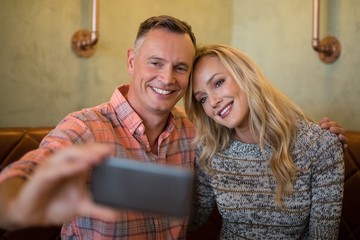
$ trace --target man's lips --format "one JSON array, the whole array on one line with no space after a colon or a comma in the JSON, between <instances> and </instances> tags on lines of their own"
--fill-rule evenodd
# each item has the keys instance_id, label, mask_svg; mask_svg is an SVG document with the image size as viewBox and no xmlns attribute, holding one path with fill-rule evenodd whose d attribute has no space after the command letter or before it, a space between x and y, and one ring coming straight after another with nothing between
<instances>
[{"instance_id":1,"label":"man's lips","mask_svg":"<svg viewBox=\"0 0 360 240\"><path fill-rule=\"evenodd\" d=\"M173 91L162 89L156 87L152 87L153 90L157 93L163 95L168 95L172 93Z\"/></svg>"}]
</instances>

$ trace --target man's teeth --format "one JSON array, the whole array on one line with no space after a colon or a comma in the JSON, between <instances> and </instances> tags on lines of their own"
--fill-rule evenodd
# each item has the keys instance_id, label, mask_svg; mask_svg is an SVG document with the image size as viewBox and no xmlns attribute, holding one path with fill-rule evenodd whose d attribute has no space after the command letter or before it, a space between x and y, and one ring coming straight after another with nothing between
<instances>
[{"instance_id":1,"label":"man's teeth","mask_svg":"<svg viewBox=\"0 0 360 240\"><path fill-rule=\"evenodd\" d=\"M228 105L226 108L221 111L220 116L221 116L227 112L231 106L232 105Z\"/></svg>"},{"instance_id":2,"label":"man's teeth","mask_svg":"<svg viewBox=\"0 0 360 240\"><path fill-rule=\"evenodd\" d=\"M154 91L160 94L166 95L171 93L171 91L167 90L160 89L155 87L153 87Z\"/></svg>"}]
</instances>

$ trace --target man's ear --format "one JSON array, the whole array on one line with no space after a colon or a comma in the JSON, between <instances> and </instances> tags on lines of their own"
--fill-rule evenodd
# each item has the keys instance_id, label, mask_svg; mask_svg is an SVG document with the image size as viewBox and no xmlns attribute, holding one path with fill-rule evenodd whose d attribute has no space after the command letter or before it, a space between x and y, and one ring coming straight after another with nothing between
<instances>
[{"instance_id":1,"label":"man's ear","mask_svg":"<svg viewBox=\"0 0 360 240\"><path fill-rule=\"evenodd\" d=\"M135 54L133 49L131 47L129 50L128 48L127 55L127 65L128 73L131 74L133 73L134 69L134 64Z\"/></svg>"}]
</instances>

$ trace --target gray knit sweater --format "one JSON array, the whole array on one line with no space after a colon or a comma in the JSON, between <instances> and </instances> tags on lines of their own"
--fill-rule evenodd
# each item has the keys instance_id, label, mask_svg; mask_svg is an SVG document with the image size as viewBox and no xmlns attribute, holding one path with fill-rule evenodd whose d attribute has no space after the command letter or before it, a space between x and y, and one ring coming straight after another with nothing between
<instances>
[{"instance_id":1,"label":"gray knit sweater","mask_svg":"<svg viewBox=\"0 0 360 240\"><path fill-rule=\"evenodd\" d=\"M204 169L199 168L199 157L202 147L198 148L196 153L197 193L194 198L193 224L199 225L205 222L216 203L223 220L223 224L221 232L221 239L287 239L337 239L342 205L344 172L343 153L341 144L336 136L314 124L300 123L295 143L292 148L292 156L299 170L294 185L294 191L291 196L283 197L284 209L279 209L275 203L275 180L269 167L269 158L272 152L268 147L262 152L258 145L232 141L224 151L215 155L209 165L213 171L212 176Z\"/></svg>"}]
</instances>

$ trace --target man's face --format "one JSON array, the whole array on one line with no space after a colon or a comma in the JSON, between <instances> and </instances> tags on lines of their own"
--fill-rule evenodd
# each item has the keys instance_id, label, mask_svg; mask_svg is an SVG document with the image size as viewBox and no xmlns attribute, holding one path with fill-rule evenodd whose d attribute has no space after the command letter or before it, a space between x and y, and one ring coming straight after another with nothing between
<instances>
[{"instance_id":1,"label":"man's face","mask_svg":"<svg viewBox=\"0 0 360 240\"><path fill-rule=\"evenodd\" d=\"M132 78L131 85L127 97L129 102L138 114L144 117L148 114L167 114L176 104L184 94L188 85L190 74L195 53L195 49L190 38L187 34L180 34L161 29L153 29L145 36L142 42L134 49L128 50L128 71Z\"/></svg>"}]
</instances>

